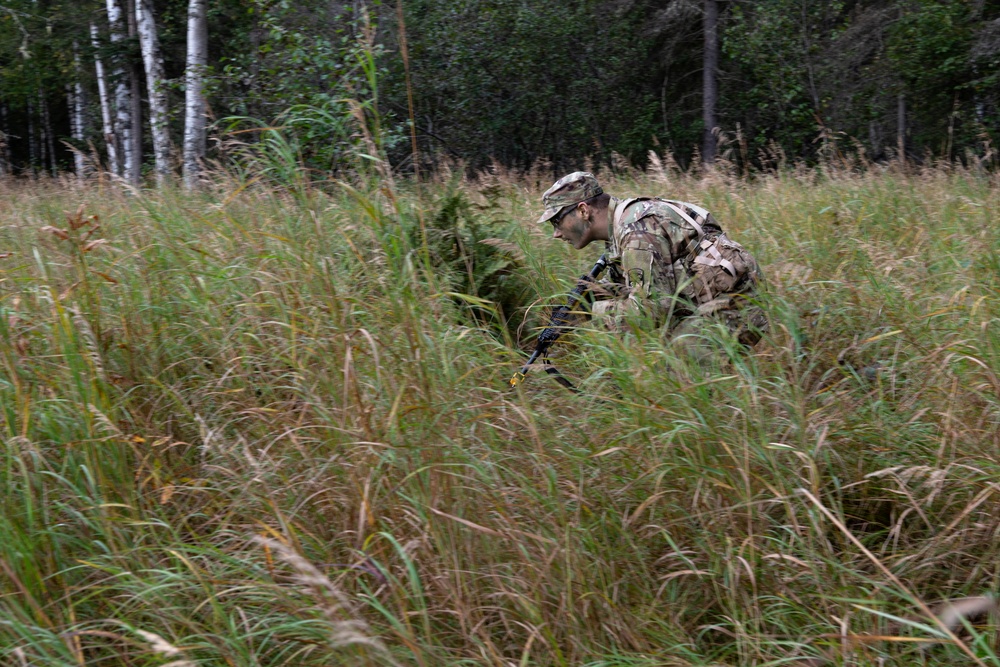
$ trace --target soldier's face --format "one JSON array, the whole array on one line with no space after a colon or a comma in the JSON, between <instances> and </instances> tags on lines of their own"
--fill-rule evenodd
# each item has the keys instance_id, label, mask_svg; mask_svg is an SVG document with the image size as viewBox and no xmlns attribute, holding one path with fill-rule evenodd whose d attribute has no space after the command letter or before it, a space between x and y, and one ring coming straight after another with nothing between
<instances>
[{"instance_id":1,"label":"soldier's face","mask_svg":"<svg viewBox=\"0 0 1000 667\"><path fill-rule=\"evenodd\" d=\"M569 243L576 249L582 249L593 240L590 236L590 224L580 215L578 210L575 206L571 211L562 214L553 219L553 238L564 240Z\"/></svg>"}]
</instances>

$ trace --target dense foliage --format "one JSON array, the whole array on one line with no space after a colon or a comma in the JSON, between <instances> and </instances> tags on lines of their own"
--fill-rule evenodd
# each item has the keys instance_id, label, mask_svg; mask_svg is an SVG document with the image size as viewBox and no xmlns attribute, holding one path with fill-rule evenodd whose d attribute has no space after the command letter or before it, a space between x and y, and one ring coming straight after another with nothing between
<instances>
[{"instance_id":1,"label":"dense foliage","mask_svg":"<svg viewBox=\"0 0 1000 667\"><path fill-rule=\"evenodd\" d=\"M292 127L292 148L309 167L322 172L339 169L351 136L349 99L375 100L377 113L386 120L384 137L394 165L411 169L410 110L418 152L425 167L445 155L477 168L493 163L522 167L546 160L561 170L593 163L614 163L616 153L633 162L644 162L648 151L668 149L685 165L701 135L701 5L693 0L573 0L556 4L545 0L405 0L402 14L394 2L306 0L211 0L209 5L210 65L209 111L217 122L233 116ZM1000 128L1000 2L994 0L736 0L721 5L720 97L717 116L738 161L759 163L783 157L814 159L832 139L859 147L876 160L891 157L902 145L912 159L990 154ZM140 58L136 38L92 49L87 25L94 21L105 35L107 23L102 1L4 0L0 3L0 122L10 152L2 155L21 173L44 168L46 150L57 156L59 169L71 164L62 142L70 135L65 86L81 79L90 101L84 150L103 150L92 56ZM186 1L150 0L159 26L174 112L173 133L178 142L184 65ZM364 69L360 51L374 57L374 68ZM400 36L405 29L408 57L404 59ZM82 68L75 67L73 45L82 56ZM234 125L220 121L216 134Z\"/></svg>"}]
</instances>

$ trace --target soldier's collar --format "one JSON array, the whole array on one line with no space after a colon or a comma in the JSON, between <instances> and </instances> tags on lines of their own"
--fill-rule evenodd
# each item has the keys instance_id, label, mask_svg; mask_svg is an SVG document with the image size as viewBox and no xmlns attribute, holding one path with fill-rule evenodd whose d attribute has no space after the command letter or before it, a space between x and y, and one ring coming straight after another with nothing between
<instances>
[{"instance_id":1,"label":"soldier's collar","mask_svg":"<svg viewBox=\"0 0 1000 667\"><path fill-rule=\"evenodd\" d=\"M608 223L608 238L605 242L606 251L613 257L617 257L618 253L617 246L615 242L615 235L614 220L616 210L621 200L611 195L607 209Z\"/></svg>"},{"instance_id":2,"label":"soldier's collar","mask_svg":"<svg viewBox=\"0 0 1000 667\"><path fill-rule=\"evenodd\" d=\"M617 207L621 200L611 195L607 210L608 222L608 233L609 239L614 238L614 218Z\"/></svg>"}]
</instances>

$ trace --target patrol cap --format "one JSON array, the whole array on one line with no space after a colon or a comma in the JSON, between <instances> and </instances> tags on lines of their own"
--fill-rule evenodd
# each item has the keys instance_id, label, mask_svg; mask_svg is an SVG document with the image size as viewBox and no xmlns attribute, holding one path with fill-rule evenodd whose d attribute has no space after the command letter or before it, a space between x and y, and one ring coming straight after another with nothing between
<instances>
[{"instance_id":1,"label":"patrol cap","mask_svg":"<svg viewBox=\"0 0 1000 667\"><path fill-rule=\"evenodd\" d=\"M574 205L598 195L603 194L603 190L592 173L579 171L567 175L559 179L543 194L542 199L545 210L537 223L543 223L553 218L562 211L565 207Z\"/></svg>"}]
</instances>

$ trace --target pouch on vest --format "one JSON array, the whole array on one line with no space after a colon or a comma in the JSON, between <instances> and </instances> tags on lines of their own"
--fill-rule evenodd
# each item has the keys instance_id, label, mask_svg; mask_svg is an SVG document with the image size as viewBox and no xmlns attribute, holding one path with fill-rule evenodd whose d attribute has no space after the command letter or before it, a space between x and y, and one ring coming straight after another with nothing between
<instances>
[{"instance_id":1,"label":"pouch on vest","mask_svg":"<svg viewBox=\"0 0 1000 667\"><path fill-rule=\"evenodd\" d=\"M698 305L704 304L726 294L738 293L752 287L755 279L753 274L755 262L750 254L739 244L721 234L712 238L705 238L698 244L696 255L691 263L692 281Z\"/></svg>"}]
</instances>

